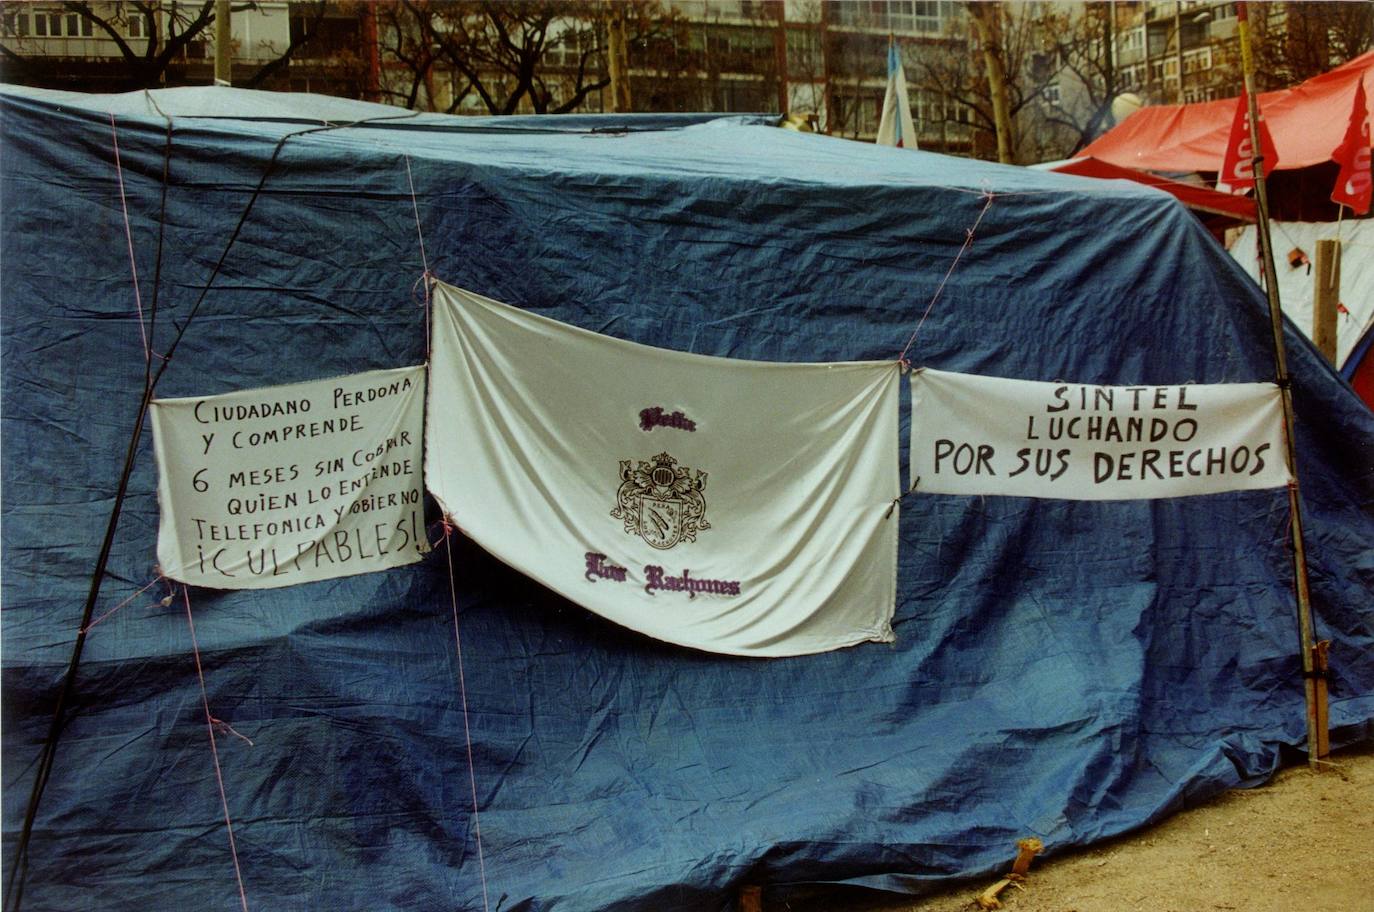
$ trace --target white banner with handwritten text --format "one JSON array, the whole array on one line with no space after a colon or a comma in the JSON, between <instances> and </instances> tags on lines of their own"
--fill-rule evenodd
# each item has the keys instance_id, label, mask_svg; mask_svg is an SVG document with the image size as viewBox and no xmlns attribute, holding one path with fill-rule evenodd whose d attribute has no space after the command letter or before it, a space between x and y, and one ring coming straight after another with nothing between
<instances>
[{"instance_id":1,"label":"white banner with handwritten text","mask_svg":"<svg viewBox=\"0 0 1374 912\"><path fill-rule=\"evenodd\" d=\"M918 492L1094 500L1163 498L1273 487L1287 484L1280 389L1269 383L1109 386L1015 380L921 369L911 375L912 409L910 463Z\"/></svg>"},{"instance_id":2,"label":"white banner with handwritten text","mask_svg":"<svg viewBox=\"0 0 1374 912\"><path fill-rule=\"evenodd\" d=\"M223 589L270 588L379 570L417 562L428 549L423 526L423 425L426 378L424 365L203 397L155 400L152 407L152 426L160 476L158 491L161 514L157 555L165 576L190 584Z\"/></svg>"}]
</instances>

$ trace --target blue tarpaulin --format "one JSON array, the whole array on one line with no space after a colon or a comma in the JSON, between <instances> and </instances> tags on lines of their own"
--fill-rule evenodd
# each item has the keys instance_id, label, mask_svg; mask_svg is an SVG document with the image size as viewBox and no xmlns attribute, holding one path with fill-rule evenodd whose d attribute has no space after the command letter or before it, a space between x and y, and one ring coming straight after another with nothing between
<instances>
[{"instance_id":1,"label":"blue tarpaulin","mask_svg":"<svg viewBox=\"0 0 1374 912\"><path fill-rule=\"evenodd\" d=\"M413 567L272 591L190 591L210 713L224 722L217 753L250 909L482 909L520 910L693 910L723 907L737 886L847 882L903 891L1003 868L1020 837L1040 836L1052 854L1140 827L1229 787L1259 784L1306 742L1286 492L1279 489L1152 501L1078 502L911 494L902 507L895 641L776 661L722 657L656 643L562 600L459 538ZM1264 296L1173 198L1137 185L1096 181L778 130L757 118L461 120L335 100L213 89L101 97L8 88L0 92L2 230L4 861L8 869L112 503L145 372L108 112L115 117L145 317L159 286L152 350L163 351L207 283L280 138L311 127L375 118L289 138L157 390L161 397L200 395L420 363L426 352L417 209L428 269L446 281L599 333L682 351L775 361L895 359L939 290L908 356L914 365L1024 379L1111 384L1231 383L1275 377ZM24 909L229 910L240 906L184 605L155 580L156 472L145 433L97 607L80 672L31 843ZM1337 745L1374 734L1374 418L1299 333L1287 328L1317 636L1331 640L1331 720ZM158 241L167 121L173 120L162 241ZM448 568L451 557L461 640L461 682Z\"/></svg>"}]
</instances>

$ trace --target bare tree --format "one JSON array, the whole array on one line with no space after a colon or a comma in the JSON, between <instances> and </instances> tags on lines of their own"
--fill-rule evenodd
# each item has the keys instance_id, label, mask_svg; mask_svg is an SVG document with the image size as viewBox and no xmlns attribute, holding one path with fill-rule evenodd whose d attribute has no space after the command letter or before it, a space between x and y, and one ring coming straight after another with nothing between
<instances>
[{"instance_id":1,"label":"bare tree","mask_svg":"<svg viewBox=\"0 0 1374 912\"><path fill-rule=\"evenodd\" d=\"M247 88L258 88L288 69L291 61L302 48L311 42L324 19L329 7L327 0L314 0L311 3L296 4L302 15L294 16L301 25L294 29L288 45L278 57L258 68L242 85Z\"/></svg>"},{"instance_id":2,"label":"bare tree","mask_svg":"<svg viewBox=\"0 0 1374 912\"><path fill-rule=\"evenodd\" d=\"M1254 38L1257 72L1261 89L1275 89L1290 86L1322 73L1371 49L1374 45L1374 2L1359 0L1352 2L1331 2L1325 0L1279 4L1251 3L1248 7Z\"/></svg>"},{"instance_id":3,"label":"bare tree","mask_svg":"<svg viewBox=\"0 0 1374 912\"><path fill-rule=\"evenodd\" d=\"M999 0L969 6L969 16L981 47L986 68L988 95L997 142L998 160L1003 163L1013 163L1013 138L1009 107L1010 103L1004 54L1006 50L1003 39L1003 21L1006 17L1003 5Z\"/></svg>"},{"instance_id":4,"label":"bare tree","mask_svg":"<svg viewBox=\"0 0 1374 912\"><path fill-rule=\"evenodd\" d=\"M1071 156L1115 123L1112 106L1123 87L1115 56L1116 39L1113 2L1093 2L1065 14L1059 14L1043 24L1049 27L1045 36L1059 73L1060 96L1056 103L1043 106L1045 123L1061 128L1068 139L1062 155Z\"/></svg>"},{"instance_id":5,"label":"bare tree","mask_svg":"<svg viewBox=\"0 0 1374 912\"><path fill-rule=\"evenodd\" d=\"M679 17L656 0L604 3L593 0L519 0L515 3L486 0L402 0L377 7L384 68L394 77L384 91L395 104L454 112L473 100L489 114L511 114L525 109L537 113L564 113L584 107L593 96L612 85L608 49L610 27L621 22L631 58L642 58L647 47L677 49Z\"/></svg>"},{"instance_id":6,"label":"bare tree","mask_svg":"<svg viewBox=\"0 0 1374 912\"><path fill-rule=\"evenodd\" d=\"M173 65L186 59L196 43L205 41L212 34L215 17L215 0L186 3L167 2L163 0L111 0L101 3L65 1L60 8L91 26L92 32L112 42L120 55L124 73L114 81L121 89L138 90L166 84ZM322 19L326 10L326 0L316 0L309 5L304 32L276 57L245 80L245 85L258 86L285 68L293 55ZM40 57L25 53L22 48L0 43L0 52L9 64L7 78L35 82L49 82ZM259 9L258 2L243 2L230 7L233 13ZM9 29L7 16L4 38L14 43L23 39ZM142 36L132 39L131 32Z\"/></svg>"},{"instance_id":7,"label":"bare tree","mask_svg":"<svg viewBox=\"0 0 1374 912\"><path fill-rule=\"evenodd\" d=\"M441 103L445 104L444 110L450 113L459 107L468 94L466 90L452 92L452 99L442 100L435 87L435 70L439 61L434 35L433 14L430 4L394 3L378 4L376 9L378 53L388 74L395 74L395 78L384 78L379 90L386 101L411 109L438 110Z\"/></svg>"},{"instance_id":8,"label":"bare tree","mask_svg":"<svg viewBox=\"0 0 1374 912\"><path fill-rule=\"evenodd\" d=\"M955 17L949 24L945 43L927 45L908 69L908 79L931 97L945 100L945 109L958 105L970 113L969 121L988 141L974 143L974 155L992 158L1020 159L1023 133L1029 129L1033 105L1045 98L1048 90L1058 77L1054 47L1045 40L1059 24L1058 15L1046 6L1028 3L969 4L969 17ZM1000 102L987 66L988 41L993 58L999 63L1005 99ZM976 13L984 17L985 39L975 39L969 21ZM1006 143L1006 152L1000 151L999 120ZM1005 116L999 114L998 107L1004 108Z\"/></svg>"}]
</instances>

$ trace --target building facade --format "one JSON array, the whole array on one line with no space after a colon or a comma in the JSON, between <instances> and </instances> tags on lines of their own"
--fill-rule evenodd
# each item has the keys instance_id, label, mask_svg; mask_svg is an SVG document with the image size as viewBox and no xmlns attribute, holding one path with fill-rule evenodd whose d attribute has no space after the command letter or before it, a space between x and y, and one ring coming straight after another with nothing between
<instances>
[{"instance_id":1,"label":"building facade","mask_svg":"<svg viewBox=\"0 0 1374 912\"><path fill-rule=\"evenodd\" d=\"M875 139L887 80L888 42L902 55L919 145L925 149L961 155L996 156L988 72L968 4L949 0L566 0L560 3L487 4L416 0L261 1L233 13L233 84L363 98L417 109L476 114L635 111L784 113L820 132L864 141ZM996 44L1009 84L1015 161L1028 162L1065 157L1138 105L1205 101L1237 94L1241 83L1235 4L1218 0L1117 0L1089 3L1035 0L997 4ZM87 91L123 91L136 86L207 84L213 80L213 0L133 0L72 4L41 2L0 4L0 40L7 80ZM1297 30L1308 37L1307 68L1328 68L1361 51L1358 36L1341 44L1335 32L1374 10L1374 3L1304 4L1276 2L1250 5L1260 50L1291 52ZM1281 61L1266 67L1278 79L1296 81L1314 73L1283 68Z\"/></svg>"},{"instance_id":2,"label":"building facade","mask_svg":"<svg viewBox=\"0 0 1374 912\"><path fill-rule=\"evenodd\" d=\"M59 2L4 3L0 11L0 40L10 52L4 62L5 79L49 87L94 92L122 92L151 81L155 85L210 84L214 79L214 53L213 4L167 2L138 3L96 2L85 4L86 15ZM286 53L292 44L292 3L265 0L232 15L233 58L239 79L248 79ZM288 88L280 78L262 87Z\"/></svg>"},{"instance_id":3,"label":"building facade","mask_svg":"<svg viewBox=\"0 0 1374 912\"><path fill-rule=\"evenodd\" d=\"M1179 104L1209 101L1239 94L1240 78L1237 19L1234 3L1209 0L1151 0L1144 2L1121 5L1125 16L1117 40L1116 52L1122 90L1136 94L1147 104Z\"/></svg>"}]
</instances>

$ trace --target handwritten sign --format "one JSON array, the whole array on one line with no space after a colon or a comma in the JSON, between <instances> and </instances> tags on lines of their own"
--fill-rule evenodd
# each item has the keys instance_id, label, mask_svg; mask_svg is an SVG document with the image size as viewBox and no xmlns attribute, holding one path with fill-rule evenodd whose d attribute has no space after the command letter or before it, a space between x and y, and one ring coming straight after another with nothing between
<instances>
[{"instance_id":1,"label":"handwritten sign","mask_svg":"<svg viewBox=\"0 0 1374 912\"><path fill-rule=\"evenodd\" d=\"M423 526L423 419L426 368L418 366L207 397L156 400L152 407L154 441L160 476L158 492L162 514L157 555L165 576L191 584L224 589L270 588L373 571L417 562L428 549Z\"/></svg>"},{"instance_id":2,"label":"handwritten sign","mask_svg":"<svg viewBox=\"0 0 1374 912\"><path fill-rule=\"evenodd\" d=\"M1281 486L1289 481L1284 455L1280 391L1276 385L1261 383L1160 386L1104 386L1011 380L923 369L912 374L911 476L920 479L916 490L935 493L1020 496L1088 500L1162 498Z\"/></svg>"}]
</instances>

